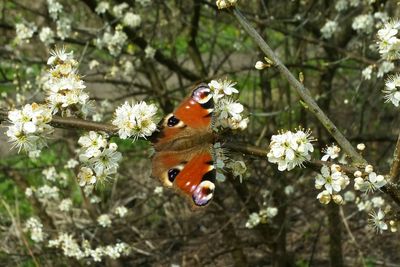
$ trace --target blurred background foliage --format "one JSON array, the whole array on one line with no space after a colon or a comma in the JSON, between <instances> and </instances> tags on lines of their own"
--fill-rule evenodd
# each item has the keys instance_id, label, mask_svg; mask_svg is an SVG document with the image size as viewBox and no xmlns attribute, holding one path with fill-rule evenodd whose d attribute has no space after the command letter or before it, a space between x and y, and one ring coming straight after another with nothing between
<instances>
[{"instance_id":1,"label":"blurred background foliage","mask_svg":"<svg viewBox=\"0 0 400 267\"><path fill-rule=\"evenodd\" d=\"M151 145L146 141L134 142L113 137L124 157L116 178L96 187L93 199L85 199L76 180L76 170L64 167L70 159L76 159L77 140L83 131L56 129L54 136L38 158L32 159L11 149L4 134L0 138L0 236L0 260L2 266L83 266L87 263L100 266L361 266L399 266L398 233L375 234L368 226L368 211L356 206L361 202L348 202L344 206L322 205L316 200L317 191L314 187L315 172L307 167L289 172L280 172L264 158L228 152L229 157L246 161L247 171L242 182L228 173L226 181L218 182L214 201L206 208L192 212L187 202L173 190L154 191L161 184L150 177ZM106 42L102 48L98 45L107 31L112 33L123 21L110 10L124 1L109 1L110 12L96 14L97 0L46 1L2 0L0 4L0 107L6 110L45 99L40 80L48 68L46 63L50 50L57 46L72 50L79 63L79 69L91 98L97 101L95 112L88 119L110 122L115 108L123 102L143 100L157 104L161 108L160 117L169 112L187 95L194 83L221 78L237 81L241 101L250 115L250 123L247 130L238 134L226 134L226 140L267 148L270 136L281 129L310 128L316 138L314 158L320 159L319 151L334 141L307 109L274 67L256 71L254 64L265 57L228 12L217 10L214 1L198 0L180 0L126 1L127 9L141 16L141 24L135 28L122 26L127 38L125 42L110 44L121 48L121 53L112 56ZM346 1L348 6L345 10L337 11L338 1L299 0L283 1L239 1L239 8L295 75L303 74L305 83L321 107L353 144L366 143L365 157L382 173L388 172L399 127L398 111L385 103L381 94L386 76L377 74L382 63L375 47L375 33L381 22L376 18L368 34L352 29L353 19L359 15L383 12L389 17L399 16L399 1ZM108 258L99 263L85 259L79 260L63 255L62 251L32 241L23 229L25 221L32 216L39 218L49 239L60 232L71 233L77 241L88 239L94 247L120 241L126 242L132 249L130 254L114 260ZM110 213L121 204L129 209L127 217L115 219L106 230L91 220L90 209L96 214ZM38 188L44 184L59 187L59 198L45 202L25 195L28 187ZM279 210L276 216L251 228L246 227L249 215L274 206ZM29 40L16 40L16 23L34 23L36 29ZM338 27L330 39L323 38L320 30L328 19L338 21ZM39 34L42 27L49 27L54 32L53 41L46 43L40 40ZM71 198L74 208L69 212L61 212L57 209L60 199ZM56 170L55 181L51 182L44 178L43 170L52 167ZM62 10L55 21L48 11L56 3L62 4ZM371 65L375 68L370 80L362 77L362 70ZM59 36L62 26L66 27L66 36ZM154 55L148 51L149 46L156 50Z\"/></svg>"}]
</instances>

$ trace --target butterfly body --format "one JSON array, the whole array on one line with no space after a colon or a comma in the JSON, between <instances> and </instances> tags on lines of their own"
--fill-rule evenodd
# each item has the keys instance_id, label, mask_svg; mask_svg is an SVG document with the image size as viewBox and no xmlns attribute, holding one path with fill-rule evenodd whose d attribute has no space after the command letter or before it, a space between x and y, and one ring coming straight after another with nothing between
<instances>
[{"instance_id":1,"label":"butterfly body","mask_svg":"<svg viewBox=\"0 0 400 267\"><path fill-rule=\"evenodd\" d=\"M211 129L212 119L212 113L214 104L210 88L204 84L199 84L192 92L176 109L173 113L168 115L164 118L159 126L159 131L153 136L152 140L154 145L155 153L152 159L152 176L159 178L165 186L177 188L181 193L190 198L193 204L197 206L202 206L207 205L212 198L215 187L214 182L216 174L212 152L215 136Z\"/></svg>"}]
</instances>

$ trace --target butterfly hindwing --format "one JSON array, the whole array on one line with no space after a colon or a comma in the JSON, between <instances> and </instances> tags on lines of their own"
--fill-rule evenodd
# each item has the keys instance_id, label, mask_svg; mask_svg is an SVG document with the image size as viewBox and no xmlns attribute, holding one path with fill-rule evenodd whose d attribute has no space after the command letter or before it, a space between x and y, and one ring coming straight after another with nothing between
<instances>
[{"instance_id":1,"label":"butterfly hindwing","mask_svg":"<svg viewBox=\"0 0 400 267\"><path fill-rule=\"evenodd\" d=\"M152 175L160 178L164 185L177 188L185 195L191 199L196 206L202 206L207 205L212 198L215 187L214 183L216 174L211 151L211 146L206 148L199 146L182 151L163 151L156 153L153 159L153 166Z\"/></svg>"}]
</instances>

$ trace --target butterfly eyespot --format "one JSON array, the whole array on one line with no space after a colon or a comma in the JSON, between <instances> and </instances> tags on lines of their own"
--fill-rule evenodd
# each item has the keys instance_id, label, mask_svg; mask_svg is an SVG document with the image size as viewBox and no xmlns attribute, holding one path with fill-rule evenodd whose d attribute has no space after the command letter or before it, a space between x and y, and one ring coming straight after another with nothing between
<instances>
[{"instance_id":1,"label":"butterfly eyespot","mask_svg":"<svg viewBox=\"0 0 400 267\"><path fill-rule=\"evenodd\" d=\"M210 101L211 97L212 99L212 94L210 88L209 88L205 86L201 86L194 90L192 96L193 99L200 104L205 104Z\"/></svg>"},{"instance_id":2,"label":"butterfly eyespot","mask_svg":"<svg viewBox=\"0 0 400 267\"><path fill-rule=\"evenodd\" d=\"M171 183L174 182L175 179L180 172L180 170L175 168L168 170L168 179Z\"/></svg>"},{"instance_id":3,"label":"butterfly eyespot","mask_svg":"<svg viewBox=\"0 0 400 267\"><path fill-rule=\"evenodd\" d=\"M215 188L215 184L209 181L202 181L197 187L193 193L192 198L195 205L200 206L204 206L208 204L212 198Z\"/></svg>"},{"instance_id":4,"label":"butterfly eyespot","mask_svg":"<svg viewBox=\"0 0 400 267\"><path fill-rule=\"evenodd\" d=\"M173 127L179 124L180 120L174 116L172 115L169 119L168 117L167 124L169 127Z\"/></svg>"}]
</instances>

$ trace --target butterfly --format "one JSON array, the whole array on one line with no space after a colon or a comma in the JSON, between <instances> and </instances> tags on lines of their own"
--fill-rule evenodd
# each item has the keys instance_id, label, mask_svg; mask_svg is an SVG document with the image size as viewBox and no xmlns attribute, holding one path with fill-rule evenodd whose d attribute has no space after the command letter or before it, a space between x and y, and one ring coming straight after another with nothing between
<instances>
[{"instance_id":1,"label":"butterfly","mask_svg":"<svg viewBox=\"0 0 400 267\"><path fill-rule=\"evenodd\" d=\"M208 204L213 197L215 186L216 169L215 168L212 154L213 148L213 144L216 138L211 128L212 124L212 117L214 106L213 94L207 84L201 83L194 87L189 96L180 103L173 113L167 115L160 123L157 131L150 139L153 143L155 151L152 160L152 177L158 177L166 187L175 188L189 198L192 203L196 206L204 206Z\"/></svg>"}]
</instances>

